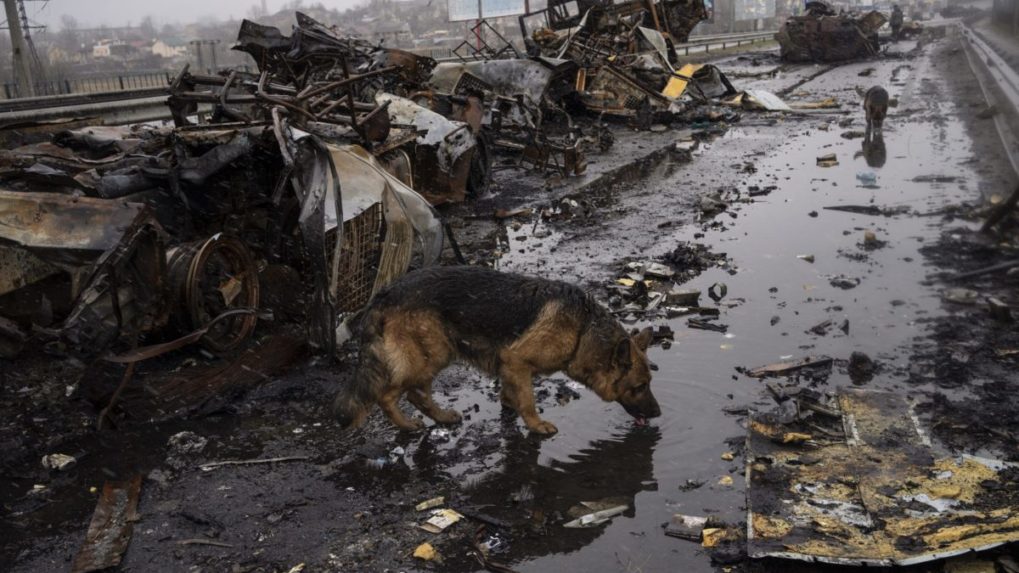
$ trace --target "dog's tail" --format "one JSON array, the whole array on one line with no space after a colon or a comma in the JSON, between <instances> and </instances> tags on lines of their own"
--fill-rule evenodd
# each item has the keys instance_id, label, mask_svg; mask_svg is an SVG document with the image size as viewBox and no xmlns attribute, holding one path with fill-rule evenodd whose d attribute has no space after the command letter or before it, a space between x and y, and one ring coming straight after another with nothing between
<instances>
[{"instance_id":1,"label":"dog's tail","mask_svg":"<svg viewBox=\"0 0 1019 573\"><path fill-rule=\"evenodd\" d=\"M355 428L362 425L373 407L377 402L390 377L390 371L382 356L383 314L381 310L370 307L362 317L359 325L361 332L360 341L359 363L352 382L341 389L335 399L333 407L334 414L344 428Z\"/></svg>"}]
</instances>

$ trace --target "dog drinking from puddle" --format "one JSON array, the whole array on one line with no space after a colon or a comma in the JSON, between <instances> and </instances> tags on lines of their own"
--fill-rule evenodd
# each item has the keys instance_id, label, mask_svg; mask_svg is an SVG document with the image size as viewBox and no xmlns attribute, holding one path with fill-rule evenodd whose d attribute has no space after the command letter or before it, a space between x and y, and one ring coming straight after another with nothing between
<instances>
[{"instance_id":1,"label":"dog drinking from puddle","mask_svg":"<svg viewBox=\"0 0 1019 573\"><path fill-rule=\"evenodd\" d=\"M397 404L403 394L420 412L439 423L452 424L461 421L457 412L440 408L430 394L434 377L453 362L465 362L500 380L502 404L518 412L528 429L539 434L554 434L558 428L538 416L534 400L533 377L561 372L591 389L604 401L616 401L641 424L662 413L650 387L652 369L645 352L651 340L651 328L631 336L602 306L576 286L560 282L500 272L480 267L458 266L429 268L411 272L378 293L360 320L360 361L353 382L338 394L333 409L345 427L360 427L375 404L402 430L420 430L424 425L420 419L406 417Z\"/></svg>"}]
</instances>

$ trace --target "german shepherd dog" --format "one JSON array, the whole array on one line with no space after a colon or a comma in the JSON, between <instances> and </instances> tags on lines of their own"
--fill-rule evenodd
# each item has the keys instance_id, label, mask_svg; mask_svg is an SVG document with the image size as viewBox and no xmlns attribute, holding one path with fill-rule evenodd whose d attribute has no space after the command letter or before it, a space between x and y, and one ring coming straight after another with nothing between
<instances>
[{"instance_id":1,"label":"german shepherd dog","mask_svg":"<svg viewBox=\"0 0 1019 573\"><path fill-rule=\"evenodd\" d=\"M360 427L376 402L395 425L404 430L420 430L425 424L418 418L408 419L397 405L402 394L422 413L440 424L456 424L461 418L457 411L440 409L430 394L434 376L455 361L465 362L500 380L502 404L518 412L528 429L538 434L554 434L558 428L539 417L535 405L532 377L561 371L592 390L605 401L616 401L641 424L662 413L650 388L651 366L645 353L652 336L650 328L632 336L594 299L575 286L566 283L500 272L481 267L456 266L429 268L411 272L378 293L360 320L360 359L353 383L338 394L333 408L344 427Z\"/></svg>"},{"instance_id":2,"label":"german shepherd dog","mask_svg":"<svg viewBox=\"0 0 1019 573\"><path fill-rule=\"evenodd\" d=\"M888 113L889 101L889 94L882 86L873 86L865 93L863 106L865 111L867 131L868 136L873 130L881 131L883 126L883 122Z\"/></svg>"}]
</instances>

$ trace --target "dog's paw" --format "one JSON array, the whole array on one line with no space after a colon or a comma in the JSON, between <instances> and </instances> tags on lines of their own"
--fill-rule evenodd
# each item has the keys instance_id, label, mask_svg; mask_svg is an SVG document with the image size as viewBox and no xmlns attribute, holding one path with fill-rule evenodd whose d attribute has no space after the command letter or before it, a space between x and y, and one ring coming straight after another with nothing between
<instances>
[{"instance_id":1,"label":"dog's paw","mask_svg":"<svg viewBox=\"0 0 1019 573\"><path fill-rule=\"evenodd\" d=\"M558 431L557 427L549 421L539 420L536 424L528 426L531 431L543 435L551 435L557 433Z\"/></svg>"},{"instance_id":2,"label":"dog's paw","mask_svg":"<svg viewBox=\"0 0 1019 573\"><path fill-rule=\"evenodd\" d=\"M400 429L404 431L415 432L420 431L424 429L426 425L424 421L420 418L410 418L406 420L406 423L399 425Z\"/></svg>"},{"instance_id":3,"label":"dog's paw","mask_svg":"<svg viewBox=\"0 0 1019 573\"><path fill-rule=\"evenodd\" d=\"M450 425L458 424L462 421L462 417L457 411L450 409L438 411L433 418L437 423Z\"/></svg>"}]
</instances>

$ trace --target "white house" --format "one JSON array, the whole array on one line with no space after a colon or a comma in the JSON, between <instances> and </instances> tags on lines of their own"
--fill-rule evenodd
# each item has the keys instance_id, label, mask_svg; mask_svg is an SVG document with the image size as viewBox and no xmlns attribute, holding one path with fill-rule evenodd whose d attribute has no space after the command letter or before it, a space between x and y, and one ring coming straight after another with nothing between
<instances>
[{"instance_id":1,"label":"white house","mask_svg":"<svg viewBox=\"0 0 1019 573\"><path fill-rule=\"evenodd\" d=\"M165 58L173 58L187 55L187 46L183 45L172 45L162 40L156 39L151 46L151 52L155 55Z\"/></svg>"}]
</instances>

